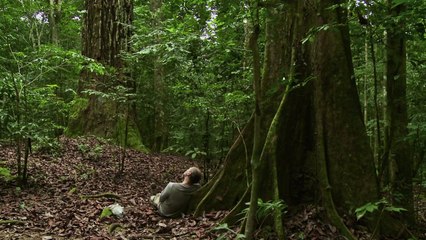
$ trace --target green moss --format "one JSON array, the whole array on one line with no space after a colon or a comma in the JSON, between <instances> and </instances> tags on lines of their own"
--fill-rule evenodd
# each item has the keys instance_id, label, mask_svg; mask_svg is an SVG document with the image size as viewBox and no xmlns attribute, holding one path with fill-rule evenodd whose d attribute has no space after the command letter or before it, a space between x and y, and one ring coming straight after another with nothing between
<instances>
[{"instance_id":1,"label":"green moss","mask_svg":"<svg viewBox=\"0 0 426 240\"><path fill-rule=\"evenodd\" d=\"M111 234L115 232L117 230L125 228L119 223L115 223L111 224L108 228L108 232Z\"/></svg>"},{"instance_id":2,"label":"green moss","mask_svg":"<svg viewBox=\"0 0 426 240\"><path fill-rule=\"evenodd\" d=\"M89 100L86 98L76 97L75 99L70 102L69 123L70 123L68 127L65 130L65 134L68 136L77 136L83 134L83 127L82 123L84 122L78 120L81 116L81 112L88 108Z\"/></svg>"},{"instance_id":3,"label":"green moss","mask_svg":"<svg viewBox=\"0 0 426 240\"><path fill-rule=\"evenodd\" d=\"M76 97L71 103L70 110L69 123L68 127L65 131L65 134L72 137L84 135L93 135L99 137L110 139L118 145L123 145L126 125L123 113L116 113L116 116L112 115L116 112L116 103L100 99L96 100L97 109L88 109L89 105L92 105L87 98ZM148 149L143 145L141 136L137 126L131 119L128 126L127 143L127 147L148 153ZM102 118L102 124L98 124L97 118ZM106 129L110 130L107 132L104 130Z\"/></svg>"},{"instance_id":4,"label":"green moss","mask_svg":"<svg viewBox=\"0 0 426 240\"><path fill-rule=\"evenodd\" d=\"M132 121L129 124L128 128L127 141L127 147L141 151L146 153L150 151L145 147L142 142L142 138L138 129ZM122 120L117 123L117 132L118 140L119 138L121 143L125 142L124 141L125 131L125 120Z\"/></svg>"}]
</instances>

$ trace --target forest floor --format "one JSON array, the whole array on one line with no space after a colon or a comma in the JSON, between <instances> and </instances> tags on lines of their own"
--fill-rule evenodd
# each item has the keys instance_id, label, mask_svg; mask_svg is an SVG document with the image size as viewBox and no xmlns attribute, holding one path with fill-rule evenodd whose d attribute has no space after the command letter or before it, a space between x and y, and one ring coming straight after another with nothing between
<instances>
[{"instance_id":1,"label":"forest floor","mask_svg":"<svg viewBox=\"0 0 426 240\"><path fill-rule=\"evenodd\" d=\"M181 181L182 173L189 167L198 164L192 160L180 157L154 154L146 154L127 149L124 174L120 177L116 177L117 162L120 156L120 149L94 138L82 138L76 139L62 138L60 154L46 154L38 153L31 156L29 162L30 181L27 187L21 188L15 185L13 181L6 181L0 177L0 239L115 239L227 239L235 237L236 228L226 230L212 230L219 225L219 220L226 215L226 211L215 211L203 214L200 218L188 215L178 219L169 219L159 216L148 200L150 196L160 191L170 181ZM312 206L307 206L286 215L285 229L288 239L342 239L335 228L320 219L325 214L319 209ZM2 144L0 148L0 167L7 167L14 170L16 156L12 147ZM416 194L416 207L420 222L426 227L426 189L417 189ZM109 216L101 218L102 210L115 202L124 207L123 217ZM353 222L347 222L359 239L370 239L365 229L359 227ZM258 233L257 239L275 239L266 230ZM417 229L419 239L426 239L426 234ZM6 224L1 220L16 220L16 222ZM113 193L102 196L95 196L103 193Z\"/></svg>"}]
</instances>

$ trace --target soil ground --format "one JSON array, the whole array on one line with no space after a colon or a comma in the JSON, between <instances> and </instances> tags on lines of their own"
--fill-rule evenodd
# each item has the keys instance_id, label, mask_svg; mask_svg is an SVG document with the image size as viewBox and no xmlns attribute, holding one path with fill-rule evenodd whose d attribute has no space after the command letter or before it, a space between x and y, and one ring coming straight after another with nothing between
<instances>
[{"instance_id":1,"label":"soil ground","mask_svg":"<svg viewBox=\"0 0 426 240\"><path fill-rule=\"evenodd\" d=\"M95 138L60 138L61 149L55 153L35 153L30 156L29 163L30 182L25 188L18 187L12 179L8 181L0 176L0 239L88 239L92 240L103 239L233 239L238 228L215 230L219 225L221 219L226 215L227 211L214 211L206 213L200 217L186 216L176 219L169 219L160 217L149 201L149 197L159 192L169 181L181 181L182 174L187 168L199 164L191 159L173 156L156 154L146 154L131 150L126 150L125 171L120 177L116 176L118 162L121 156L121 150ZM285 228L288 239L341 239L335 228L321 220L322 210L311 206L305 206L297 210L293 209L286 214ZM0 167L6 167L15 172L16 158L13 146L0 143ZM425 226L426 198L425 189L416 188L416 208L419 222ZM125 208L123 217L109 216L100 218L104 208L116 202ZM348 219L347 223L360 239L370 239L365 229ZM274 239L274 236L269 229L265 228L257 233L257 239ZM426 232L417 227L414 230L421 239L426 239ZM16 220L16 223L1 223L2 220Z\"/></svg>"}]
</instances>

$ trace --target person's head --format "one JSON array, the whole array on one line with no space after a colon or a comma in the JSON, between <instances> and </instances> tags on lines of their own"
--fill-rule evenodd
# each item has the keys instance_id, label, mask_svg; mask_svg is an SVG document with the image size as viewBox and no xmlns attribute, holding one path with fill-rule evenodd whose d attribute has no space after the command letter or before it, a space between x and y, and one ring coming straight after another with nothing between
<instances>
[{"instance_id":1,"label":"person's head","mask_svg":"<svg viewBox=\"0 0 426 240\"><path fill-rule=\"evenodd\" d=\"M187 177L189 181L188 183L191 184L196 184L200 182L202 175L202 174L199 168L195 167L192 167L188 169L184 172L184 178Z\"/></svg>"}]
</instances>

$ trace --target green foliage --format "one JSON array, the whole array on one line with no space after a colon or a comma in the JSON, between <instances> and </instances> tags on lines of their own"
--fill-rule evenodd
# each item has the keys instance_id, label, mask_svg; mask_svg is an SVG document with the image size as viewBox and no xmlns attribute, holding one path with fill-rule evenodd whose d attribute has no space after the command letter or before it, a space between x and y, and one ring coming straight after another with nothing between
<instances>
[{"instance_id":1,"label":"green foliage","mask_svg":"<svg viewBox=\"0 0 426 240\"><path fill-rule=\"evenodd\" d=\"M259 197L258 202L258 208L256 214L256 218L258 222L262 222L268 217L274 214L275 211L278 210L278 212L285 213L285 209L288 207L282 199L272 201L272 200L265 202L261 199ZM247 215L248 211L249 211L249 207L246 207L242 212L242 214ZM249 202L245 204L249 205Z\"/></svg>"},{"instance_id":2,"label":"green foliage","mask_svg":"<svg viewBox=\"0 0 426 240\"><path fill-rule=\"evenodd\" d=\"M8 168L0 167L0 179L5 179L3 180L8 181L12 179L13 178L11 174L9 169Z\"/></svg>"},{"instance_id":3,"label":"green foliage","mask_svg":"<svg viewBox=\"0 0 426 240\"><path fill-rule=\"evenodd\" d=\"M48 19L50 8L48 1L36 1L24 0L19 2L11 1L3 1L1 9L0 29L4 33L0 38L0 103L0 139L23 136L32 138L35 150L58 150L58 143L51 138L62 132L67 120L67 102L73 98L68 89L77 87L77 81L85 59L80 53L80 24L82 4L81 0L65 2L61 5L61 13L57 20L60 44L51 44L51 33ZM60 21L60 17L65 21Z\"/></svg>"},{"instance_id":4,"label":"green foliage","mask_svg":"<svg viewBox=\"0 0 426 240\"><path fill-rule=\"evenodd\" d=\"M350 26L353 58L355 73L366 125L371 144L374 148L376 160L381 158L379 151L384 149L383 137L385 133L384 128L386 120L383 115L383 109L385 105L386 93L382 90L384 86L383 76L385 75L386 54L386 47L383 41L388 28L404 29L403 36L407 41L407 62L406 67L407 97L408 113L409 119L407 140L410 146L410 154L414 163L414 171L419 175L424 164L423 150L426 146L426 110L424 102L426 98L426 87L424 83L426 64L424 60L426 56L426 40L425 36L426 24L424 17L426 13L426 2L417 0L392 1L394 9L404 3L404 10L396 16L389 15L390 9L386 1L377 1L364 4L358 1L348 8L352 17L349 22ZM375 90L372 59L372 48L374 48L378 85ZM374 95L377 89L377 104L379 108L376 113ZM382 137L381 141L378 146L375 142L379 133ZM381 127L379 132L377 130L376 119Z\"/></svg>"},{"instance_id":5,"label":"green foliage","mask_svg":"<svg viewBox=\"0 0 426 240\"><path fill-rule=\"evenodd\" d=\"M81 97L75 96L72 101L69 102L69 112L68 117L70 122L74 122L79 116L81 112L87 108L89 101L87 98L83 98ZM70 130L70 128L66 128L65 133L70 136L74 136L79 134L83 130L78 128L76 129Z\"/></svg>"},{"instance_id":6,"label":"green foliage","mask_svg":"<svg viewBox=\"0 0 426 240\"><path fill-rule=\"evenodd\" d=\"M376 203L372 203L370 202L356 209L355 212L356 215L358 220L362 218L367 212L371 213L377 210L378 210L379 207L377 201Z\"/></svg>"},{"instance_id":7,"label":"green foliage","mask_svg":"<svg viewBox=\"0 0 426 240\"><path fill-rule=\"evenodd\" d=\"M285 208L286 210L287 206L282 199L278 200L263 202L263 200L259 198L258 201L257 219L262 219L267 217L271 215L276 211L283 213L285 213Z\"/></svg>"},{"instance_id":8,"label":"green foliage","mask_svg":"<svg viewBox=\"0 0 426 240\"><path fill-rule=\"evenodd\" d=\"M229 227L227 223L221 223L223 224L219 224L212 229L214 231L220 231L224 232L224 233L220 235L217 239L223 240L232 238L235 239L245 239L245 235L237 232L230 228ZM232 236L229 236L230 235Z\"/></svg>"},{"instance_id":9,"label":"green foliage","mask_svg":"<svg viewBox=\"0 0 426 240\"><path fill-rule=\"evenodd\" d=\"M74 187L72 188L68 191L69 196L70 195L71 195L77 192L78 191L77 187Z\"/></svg>"},{"instance_id":10,"label":"green foliage","mask_svg":"<svg viewBox=\"0 0 426 240\"><path fill-rule=\"evenodd\" d=\"M372 213L378 210L390 212L399 213L403 211L407 211L406 209L398 207L392 206L386 199L382 199L378 201L373 203L369 202L362 206L356 209L355 212L357 219L358 220L365 216L365 214L370 213Z\"/></svg>"},{"instance_id":11,"label":"green foliage","mask_svg":"<svg viewBox=\"0 0 426 240\"><path fill-rule=\"evenodd\" d=\"M198 148L193 148L195 149L190 150L185 153L185 156L191 156L192 159L195 159L200 157L201 156L206 156L206 152L202 151Z\"/></svg>"},{"instance_id":12,"label":"green foliage","mask_svg":"<svg viewBox=\"0 0 426 240\"><path fill-rule=\"evenodd\" d=\"M104 150L102 145L96 144L95 146L91 146L87 144L79 144L78 147L78 149L82 155L83 158L95 161L99 160L99 159L102 155Z\"/></svg>"},{"instance_id":13,"label":"green foliage","mask_svg":"<svg viewBox=\"0 0 426 240\"><path fill-rule=\"evenodd\" d=\"M100 216L99 218L100 220L106 217L110 217L109 216L113 215L112 211L109 207L105 207L102 211Z\"/></svg>"},{"instance_id":14,"label":"green foliage","mask_svg":"<svg viewBox=\"0 0 426 240\"><path fill-rule=\"evenodd\" d=\"M131 54L127 57L138 86L136 94L136 102L145 142L148 147L152 147L156 139L155 122L159 109L164 114L167 143L162 150L169 152L186 153L195 157L205 152L210 158L217 159L223 157L234 137L233 129L235 125L242 126L250 116L252 99L250 78L247 74L247 70L243 69L244 47L243 21L244 15L244 5L240 3L211 2L207 3L192 1L187 2L185 8L181 8L177 2L165 1L157 14L151 13L149 4L135 6L135 18L134 23L136 27L134 39L135 54ZM153 81L155 61L163 68L164 88L160 93ZM159 22L151 25L145 23L148 22ZM179 20L175 22L176 15Z\"/></svg>"}]
</instances>

